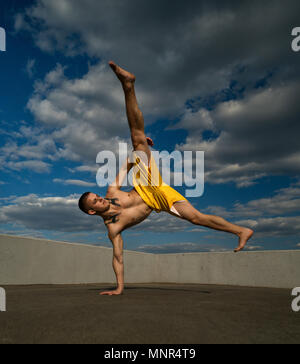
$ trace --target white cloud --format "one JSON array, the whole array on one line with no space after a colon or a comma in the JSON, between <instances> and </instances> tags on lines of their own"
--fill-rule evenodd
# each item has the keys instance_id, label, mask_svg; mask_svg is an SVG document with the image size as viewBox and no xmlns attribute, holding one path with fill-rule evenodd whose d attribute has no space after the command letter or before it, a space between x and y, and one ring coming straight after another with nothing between
<instances>
[{"instance_id":1,"label":"white cloud","mask_svg":"<svg viewBox=\"0 0 300 364\"><path fill-rule=\"evenodd\" d=\"M118 142L125 142L129 131L121 86L107 65L99 64L90 68L89 72L81 79L69 80L63 75L63 67L59 65L45 77L44 81L38 81L34 94L28 103L28 107L38 121L49 127L57 127L50 137L64 146L58 151L61 158L88 163L95 162L98 151L107 150L117 151Z\"/></svg>"},{"instance_id":2,"label":"white cloud","mask_svg":"<svg viewBox=\"0 0 300 364\"><path fill-rule=\"evenodd\" d=\"M44 132L39 128L29 127L23 124L15 135L13 140L9 140L0 150L0 169L4 170L9 169L17 171L28 169L37 173L49 173L51 169L51 165L49 162L56 161L59 157L59 152L52 137Z\"/></svg>"},{"instance_id":3,"label":"white cloud","mask_svg":"<svg viewBox=\"0 0 300 364\"><path fill-rule=\"evenodd\" d=\"M295 216L293 217L285 217L263 218L259 218L255 220L245 220L235 221L235 225L236 224L243 226L247 226L251 228L255 231L255 237L270 236L268 237L275 236L298 236L300 233L300 216Z\"/></svg>"},{"instance_id":4,"label":"white cloud","mask_svg":"<svg viewBox=\"0 0 300 364\"><path fill-rule=\"evenodd\" d=\"M42 161L34 160L25 160L27 161L15 162L7 162L6 166L10 169L16 171L28 170L33 171L37 173L49 173L50 171L51 165Z\"/></svg>"},{"instance_id":5,"label":"white cloud","mask_svg":"<svg viewBox=\"0 0 300 364\"><path fill-rule=\"evenodd\" d=\"M289 187L276 190L273 196L266 198L262 198L254 200L251 200L243 204L239 202L234 203L233 207L231 209L225 208L218 206L210 206L204 210L210 213L222 216L233 217L258 217L262 216L271 215L275 216L279 214L284 215L284 214L299 213L300 211L300 188L297 187L298 185L293 184Z\"/></svg>"},{"instance_id":6,"label":"white cloud","mask_svg":"<svg viewBox=\"0 0 300 364\"><path fill-rule=\"evenodd\" d=\"M294 235L296 236L300 234L300 216L285 216L283 215L299 214L300 210L300 193L299 182L291 183L290 187L280 189L275 191L274 195L270 197L251 200L246 203L235 202L231 208L226 208L219 206L210 206L203 210L204 213L221 216L239 225L246 226L253 228L255 232L255 236L265 237L272 236L283 236Z\"/></svg>"},{"instance_id":7,"label":"white cloud","mask_svg":"<svg viewBox=\"0 0 300 364\"><path fill-rule=\"evenodd\" d=\"M241 216L254 216L271 215L286 214L295 213L300 211L300 188L284 188L277 191L275 195L272 197L249 201L248 203L244 204L236 203L234 206L233 212Z\"/></svg>"},{"instance_id":8,"label":"white cloud","mask_svg":"<svg viewBox=\"0 0 300 364\"><path fill-rule=\"evenodd\" d=\"M38 231L46 230L51 231L69 232L88 231L105 231L105 225L100 223L99 218L91 218L82 213L78 207L78 200L80 196L73 195L64 197L42 197L32 194L30 195L18 197L12 200L9 205L3 206L0 207L0 223L12 223L31 229Z\"/></svg>"},{"instance_id":9,"label":"white cloud","mask_svg":"<svg viewBox=\"0 0 300 364\"><path fill-rule=\"evenodd\" d=\"M244 249L245 251L249 250L247 251L252 251L261 250L265 247L258 245L246 245Z\"/></svg>"},{"instance_id":10,"label":"white cloud","mask_svg":"<svg viewBox=\"0 0 300 364\"><path fill-rule=\"evenodd\" d=\"M170 243L157 245L151 244L145 244L138 247L137 250L149 253L158 254L163 254L182 253L205 252L213 252L228 251L229 249L213 244L209 244L189 242L184 242L180 243Z\"/></svg>"},{"instance_id":11,"label":"white cloud","mask_svg":"<svg viewBox=\"0 0 300 364\"><path fill-rule=\"evenodd\" d=\"M283 174L298 175L300 172L299 168L300 158L298 136L300 132L298 118L300 111L300 105L296 101L294 96L300 92L299 83L292 82L276 87L252 91L243 100L224 102L219 104L214 111L205 113L205 119L199 114L199 129L196 123L197 115L193 115L188 109L179 124L172 127L173 129L185 127L189 134L185 144L177 145L178 150L200 150L205 151L205 166L206 170L205 181L212 183L220 183L233 182L239 187L247 187L256 183L261 177L272 174ZM219 134L216 138L209 141L202 140L202 132L206 129L213 131L218 130Z\"/></svg>"},{"instance_id":12,"label":"white cloud","mask_svg":"<svg viewBox=\"0 0 300 364\"><path fill-rule=\"evenodd\" d=\"M93 165L95 166L89 165L83 165L73 168L68 168L68 169L71 173L82 172L89 172L94 174L98 171L99 167L98 165Z\"/></svg>"},{"instance_id":13,"label":"white cloud","mask_svg":"<svg viewBox=\"0 0 300 364\"><path fill-rule=\"evenodd\" d=\"M287 36L286 25L297 19L296 15L297 1L292 1L285 8L280 1L273 1L272 6L259 1L228 2L216 5L210 3L203 6L202 2L191 0L188 7L182 1L174 0L172 7L164 2L156 1L151 3L132 0L114 1L113 4L96 0L89 0L85 3L77 0L40 0L35 5L28 8L23 16L17 15L15 29L20 30L30 26L31 33L42 50L53 52L59 50L66 55L70 55L86 53L90 56L96 56L107 61L112 58L136 74L139 81L137 87L143 110L148 114L177 114L182 111L186 100L199 96L203 97L228 86L231 76L244 85L252 84L266 75L266 69L276 66L286 67L288 61L297 64L296 56L293 60L286 44ZM233 72L236 65L247 65L247 72ZM287 72L288 78L293 71L290 66ZM267 12L269 17L263 16Z\"/></svg>"},{"instance_id":14,"label":"white cloud","mask_svg":"<svg viewBox=\"0 0 300 364\"><path fill-rule=\"evenodd\" d=\"M66 185L72 185L84 187L95 187L96 185L96 183L92 183L84 181L78 180L68 180L58 179L54 179L53 181L54 183L58 183Z\"/></svg>"},{"instance_id":15,"label":"white cloud","mask_svg":"<svg viewBox=\"0 0 300 364\"><path fill-rule=\"evenodd\" d=\"M36 62L36 60L34 59L30 59L27 61L26 68L25 68L27 75L30 77L28 78L32 78L34 74L34 69Z\"/></svg>"},{"instance_id":16,"label":"white cloud","mask_svg":"<svg viewBox=\"0 0 300 364\"><path fill-rule=\"evenodd\" d=\"M79 195L72 195L64 197L42 197L35 194L16 197L11 196L3 199L4 205L0 206L0 223L13 223L29 229L40 231L44 230L66 232L82 232L86 231L97 232L106 232L105 226L101 217L91 217L86 215L79 210L78 205ZM166 232L164 231L172 232L181 231L192 226L191 224L178 218L172 216L166 213L153 213L145 220L142 223L131 228L130 231L135 232L139 231Z\"/></svg>"},{"instance_id":17,"label":"white cloud","mask_svg":"<svg viewBox=\"0 0 300 364\"><path fill-rule=\"evenodd\" d=\"M267 174L297 173L300 156L296 147L297 124L299 108L294 96L299 93L298 70L298 61L288 50L286 28L296 16L297 1L292 1L284 8L281 1L274 1L271 7L260 1L227 2L216 6L212 4L204 6L198 1L191 1L189 7L176 0L171 8L162 2L115 1L113 5L95 0L88 0L88 5L76 0L39 0L36 4L28 8L23 15L17 15L15 25L17 31L30 29L38 45L45 51L63 51L65 55L81 54L85 52L90 56L98 56L102 61L98 65L90 66L88 73L80 79L68 80L64 74L64 67L60 64L35 86L35 93L28 103L29 108L39 122L58 128L53 138L63 144L59 157L90 164L99 150L106 150L114 146L118 138L128 140L128 129L124 106L124 98L119 84L106 64L110 57L136 74L138 99L147 123L158 117L174 117L182 116L181 121L170 129L182 127L190 133L186 142L177 148L206 151L206 182L217 183L235 182L239 188L251 186ZM232 79L245 91L246 99L221 103L212 113L202 106L194 113L184 107L186 101L197 101L228 87ZM263 78L272 71L272 87L253 89L257 81ZM201 133L206 130L221 132L217 139L203 142ZM266 10L270 16L265 17Z\"/></svg>"}]
</instances>

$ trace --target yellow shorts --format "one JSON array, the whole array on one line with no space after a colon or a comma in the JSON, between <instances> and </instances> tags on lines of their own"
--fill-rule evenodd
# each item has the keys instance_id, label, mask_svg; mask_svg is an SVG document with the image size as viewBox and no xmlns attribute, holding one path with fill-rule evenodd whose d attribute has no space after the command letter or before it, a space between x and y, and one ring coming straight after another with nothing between
<instances>
[{"instance_id":1,"label":"yellow shorts","mask_svg":"<svg viewBox=\"0 0 300 364\"><path fill-rule=\"evenodd\" d=\"M152 153L150 163L143 159L143 155L138 153L138 151L132 152L134 160L133 175L133 183L136 190L146 204L158 213L162 211L173 211L172 207L175 202L182 201L187 201L187 199L174 189L165 183L163 181L154 159Z\"/></svg>"}]
</instances>

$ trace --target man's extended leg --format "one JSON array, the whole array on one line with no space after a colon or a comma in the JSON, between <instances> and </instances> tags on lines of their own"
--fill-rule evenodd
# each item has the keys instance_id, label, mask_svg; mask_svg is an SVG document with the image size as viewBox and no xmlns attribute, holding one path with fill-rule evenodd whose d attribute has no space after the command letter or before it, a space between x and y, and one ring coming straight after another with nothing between
<instances>
[{"instance_id":1,"label":"man's extended leg","mask_svg":"<svg viewBox=\"0 0 300 364\"><path fill-rule=\"evenodd\" d=\"M126 109L128 121L131 133L131 137L134 150L137 150L145 152L149 162L150 160L151 154L145 134L144 127L144 122L143 115L140 109L139 109L135 93L134 82L135 84L135 76L115 64L114 62L110 61L109 64L112 69L120 81L122 85L124 91L125 97Z\"/></svg>"},{"instance_id":2,"label":"man's extended leg","mask_svg":"<svg viewBox=\"0 0 300 364\"><path fill-rule=\"evenodd\" d=\"M253 230L233 224L218 216L202 214L187 201L173 203L173 205L183 219L187 220L196 225L199 225L222 231L231 233L237 235L239 238L239 246L234 250L237 252L243 249L247 242L253 234Z\"/></svg>"}]
</instances>

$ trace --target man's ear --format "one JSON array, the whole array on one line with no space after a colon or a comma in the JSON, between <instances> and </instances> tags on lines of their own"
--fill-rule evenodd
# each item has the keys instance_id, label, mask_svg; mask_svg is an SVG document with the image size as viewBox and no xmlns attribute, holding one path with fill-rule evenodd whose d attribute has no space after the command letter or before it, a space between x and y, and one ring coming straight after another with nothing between
<instances>
[{"instance_id":1,"label":"man's ear","mask_svg":"<svg viewBox=\"0 0 300 364\"><path fill-rule=\"evenodd\" d=\"M89 215L95 215L96 213L96 211L90 209L88 212Z\"/></svg>"}]
</instances>

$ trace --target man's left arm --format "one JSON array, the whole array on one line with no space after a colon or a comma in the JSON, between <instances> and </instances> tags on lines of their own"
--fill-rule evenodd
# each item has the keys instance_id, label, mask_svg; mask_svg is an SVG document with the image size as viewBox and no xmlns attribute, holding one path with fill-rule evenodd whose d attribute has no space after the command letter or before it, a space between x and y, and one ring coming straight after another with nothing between
<instances>
[{"instance_id":1,"label":"man's left arm","mask_svg":"<svg viewBox=\"0 0 300 364\"><path fill-rule=\"evenodd\" d=\"M124 181L124 180L134 164L129 162L129 158L127 158L125 162L120 169L118 175L113 183L109 185L108 190L111 189L116 189L120 190Z\"/></svg>"},{"instance_id":2,"label":"man's left arm","mask_svg":"<svg viewBox=\"0 0 300 364\"><path fill-rule=\"evenodd\" d=\"M124 180L131 169L134 165L134 163L130 163L129 160L128 156L125 162L120 169L118 175L113 183L109 185L108 190L112 190L116 189L120 190L124 181ZM149 145L152 147L154 144L151 138L147 137L148 146Z\"/></svg>"}]
</instances>

